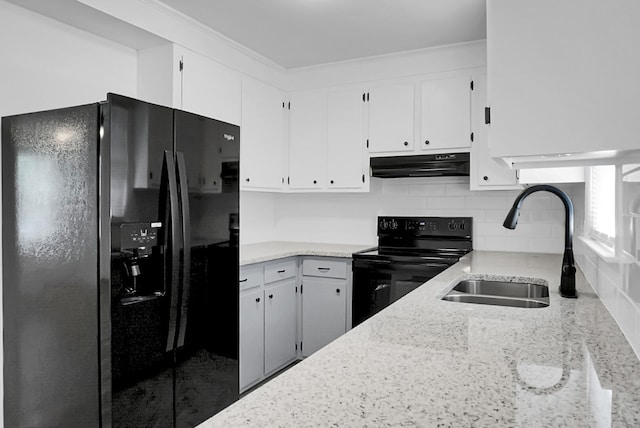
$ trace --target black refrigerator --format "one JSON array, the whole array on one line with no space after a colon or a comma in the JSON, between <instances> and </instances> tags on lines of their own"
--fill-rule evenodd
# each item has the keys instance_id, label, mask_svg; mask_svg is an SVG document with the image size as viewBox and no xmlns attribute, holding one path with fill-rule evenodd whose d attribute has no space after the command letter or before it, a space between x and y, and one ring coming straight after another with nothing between
<instances>
[{"instance_id":1,"label":"black refrigerator","mask_svg":"<svg viewBox=\"0 0 640 428\"><path fill-rule=\"evenodd\" d=\"M8 427L193 427L238 399L238 312L239 126L109 93L105 102L2 118L3 343L4 347L4 424Z\"/></svg>"}]
</instances>

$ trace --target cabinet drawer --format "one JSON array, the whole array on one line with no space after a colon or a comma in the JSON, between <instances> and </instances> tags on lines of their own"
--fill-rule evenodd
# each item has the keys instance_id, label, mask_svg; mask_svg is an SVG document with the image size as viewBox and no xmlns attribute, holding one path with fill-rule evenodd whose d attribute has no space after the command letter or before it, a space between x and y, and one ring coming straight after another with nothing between
<instances>
[{"instance_id":1,"label":"cabinet drawer","mask_svg":"<svg viewBox=\"0 0 640 428\"><path fill-rule=\"evenodd\" d=\"M239 284L239 289L244 290L259 286L263 283L263 265L261 264L259 265L252 265L244 266L240 267Z\"/></svg>"},{"instance_id":2,"label":"cabinet drawer","mask_svg":"<svg viewBox=\"0 0 640 428\"><path fill-rule=\"evenodd\" d=\"M283 279L295 277L297 269L297 264L296 260L287 260L285 261L269 263L265 265L264 278L266 284L278 281Z\"/></svg>"},{"instance_id":3,"label":"cabinet drawer","mask_svg":"<svg viewBox=\"0 0 640 428\"><path fill-rule=\"evenodd\" d=\"M335 260L311 259L305 259L303 262L303 275L307 276L326 277L343 279L347 279L347 262Z\"/></svg>"}]
</instances>

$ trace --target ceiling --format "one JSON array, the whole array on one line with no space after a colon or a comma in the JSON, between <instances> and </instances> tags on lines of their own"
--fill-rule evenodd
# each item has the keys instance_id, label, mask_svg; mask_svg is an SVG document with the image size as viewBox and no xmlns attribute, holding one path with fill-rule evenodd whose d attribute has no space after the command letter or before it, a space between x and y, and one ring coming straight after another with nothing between
<instances>
[{"instance_id":1,"label":"ceiling","mask_svg":"<svg viewBox=\"0 0 640 428\"><path fill-rule=\"evenodd\" d=\"M214 0L160 0L165 4L183 14L192 18L287 69L426 48L430 47L486 39L485 0Z\"/></svg>"}]
</instances>

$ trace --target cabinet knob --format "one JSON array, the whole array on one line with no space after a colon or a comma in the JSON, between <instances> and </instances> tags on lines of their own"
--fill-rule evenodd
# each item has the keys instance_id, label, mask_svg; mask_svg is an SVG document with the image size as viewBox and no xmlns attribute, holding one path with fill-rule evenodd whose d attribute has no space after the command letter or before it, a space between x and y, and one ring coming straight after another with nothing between
<instances>
[{"instance_id":1,"label":"cabinet knob","mask_svg":"<svg viewBox=\"0 0 640 428\"><path fill-rule=\"evenodd\" d=\"M430 143L430 141L429 140L425 140L424 144L425 142L425 145L429 145Z\"/></svg>"},{"instance_id":2,"label":"cabinet knob","mask_svg":"<svg viewBox=\"0 0 640 428\"><path fill-rule=\"evenodd\" d=\"M317 180L313 180L313 184L317 184Z\"/></svg>"},{"instance_id":3,"label":"cabinet knob","mask_svg":"<svg viewBox=\"0 0 640 428\"><path fill-rule=\"evenodd\" d=\"M408 146L409 143L406 141L404 142L404 146Z\"/></svg>"},{"instance_id":4,"label":"cabinet knob","mask_svg":"<svg viewBox=\"0 0 640 428\"><path fill-rule=\"evenodd\" d=\"M488 179L488 176L484 176L483 179L484 181L488 181L489 177Z\"/></svg>"},{"instance_id":5,"label":"cabinet knob","mask_svg":"<svg viewBox=\"0 0 640 428\"><path fill-rule=\"evenodd\" d=\"M254 300L258 303L259 303L261 299L259 297Z\"/></svg>"},{"instance_id":6,"label":"cabinet knob","mask_svg":"<svg viewBox=\"0 0 640 428\"><path fill-rule=\"evenodd\" d=\"M330 180L330 184L334 184L334 180Z\"/></svg>"},{"instance_id":7,"label":"cabinet knob","mask_svg":"<svg viewBox=\"0 0 640 428\"><path fill-rule=\"evenodd\" d=\"M151 170L149 173L149 179L153 179L153 173Z\"/></svg>"},{"instance_id":8,"label":"cabinet knob","mask_svg":"<svg viewBox=\"0 0 640 428\"><path fill-rule=\"evenodd\" d=\"M247 177L245 180L247 182L251 181L249 180L251 179Z\"/></svg>"},{"instance_id":9,"label":"cabinet knob","mask_svg":"<svg viewBox=\"0 0 640 428\"><path fill-rule=\"evenodd\" d=\"M217 185L217 181L215 179L213 182L214 187L215 186Z\"/></svg>"},{"instance_id":10,"label":"cabinet knob","mask_svg":"<svg viewBox=\"0 0 640 428\"><path fill-rule=\"evenodd\" d=\"M271 299L273 298L273 294L271 294L268 296L270 300Z\"/></svg>"},{"instance_id":11,"label":"cabinet knob","mask_svg":"<svg viewBox=\"0 0 640 428\"><path fill-rule=\"evenodd\" d=\"M336 293L340 294L341 289L340 291L339 287L337 290L336 288Z\"/></svg>"}]
</instances>

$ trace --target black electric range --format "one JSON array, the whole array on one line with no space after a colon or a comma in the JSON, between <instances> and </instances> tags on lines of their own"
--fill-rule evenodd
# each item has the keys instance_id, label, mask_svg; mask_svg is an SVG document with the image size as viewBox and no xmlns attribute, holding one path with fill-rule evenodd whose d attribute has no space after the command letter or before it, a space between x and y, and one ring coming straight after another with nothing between
<instances>
[{"instance_id":1,"label":"black electric range","mask_svg":"<svg viewBox=\"0 0 640 428\"><path fill-rule=\"evenodd\" d=\"M353 326L357 325L456 263L461 257L472 250L472 217L378 217L378 247L353 254L353 297L352 306Z\"/></svg>"}]
</instances>

